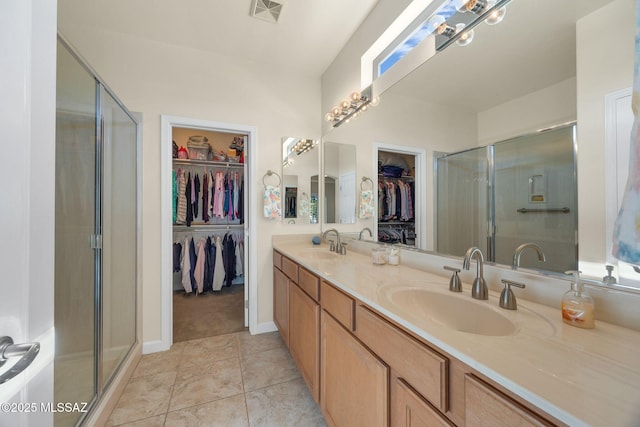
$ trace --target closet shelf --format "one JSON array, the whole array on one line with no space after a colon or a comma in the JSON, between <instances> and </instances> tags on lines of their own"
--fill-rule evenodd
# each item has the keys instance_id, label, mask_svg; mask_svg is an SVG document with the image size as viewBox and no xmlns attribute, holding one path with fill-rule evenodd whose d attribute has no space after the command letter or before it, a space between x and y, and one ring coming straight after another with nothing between
<instances>
[{"instance_id":1,"label":"closet shelf","mask_svg":"<svg viewBox=\"0 0 640 427\"><path fill-rule=\"evenodd\" d=\"M244 228L244 224L193 224L192 222L191 226L173 224L173 231L182 231L219 230L234 229L236 230Z\"/></svg>"},{"instance_id":2,"label":"closet shelf","mask_svg":"<svg viewBox=\"0 0 640 427\"><path fill-rule=\"evenodd\" d=\"M383 180L403 179L410 180L414 180L415 177L413 176L409 176L391 177L385 176L382 174L378 174L378 177Z\"/></svg>"},{"instance_id":3,"label":"closet shelf","mask_svg":"<svg viewBox=\"0 0 640 427\"><path fill-rule=\"evenodd\" d=\"M239 168L243 168L245 163L225 162L214 161L200 160L177 159L173 158L173 165L192 165L215 166L222 167Z\"/></svg>"},{"instance_id":4,"label":"closet shelf","mask_svg":"<svg viewBox=\"0 0 640 427\"><path fill-rule=\"evenodd\" d=\"M379 226L390 225L406 225L415 226L415 222L413 221L400 221L394 220L396 221L379 221L378 224Z\"/></svg>"}]
</instances>

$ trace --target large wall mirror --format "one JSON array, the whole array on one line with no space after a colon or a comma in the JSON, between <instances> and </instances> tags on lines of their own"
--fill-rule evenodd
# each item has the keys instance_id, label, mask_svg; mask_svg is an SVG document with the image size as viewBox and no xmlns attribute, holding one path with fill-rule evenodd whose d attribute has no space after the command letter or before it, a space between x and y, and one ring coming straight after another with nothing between
<instances>
[{"instance_id":1,"label":"large wall mirror","mask_svg":"<svg viewBox=\"0 0 640 427\"><path fill-rule=\"evenodd\" d=\"M504 20L497 25L477 25L472 43L465 46L453 44L437 54L383 93L379 105L355 121L332 130L325 138L362 141L358 147L359 155L367 155L365 146L380 141L425 147L427 151L427 203L420 207L426 209L428 226L424 249L437 250L437 227L435 219L439 206L436 197L436 152L454 153L499 143L576 121L577 167L577 205L569 198L558 198L558 206L543 202L552 200L551 170L542 162L539 169L527 171L522 191L537 197L516 208L569 208L578 212L578 241L568 250L577 250L580 269L592 277L603 277L606 273L604 264L613 261L608 257L607 243L612 237L606 226L605 214L609 190L606 186L607 174L612 168L604 159L610 150L607 145L606 100L609 95L630 88L633 80L635 17L634 0L511 0L507 5ZM521 258L521 265L546 271L563 269L538 262L534 251L526 251ZM528 230L525 236L509 236L510 247L502 250L512 255L517 243L533 240L535 236L530 227L513 227L514 232L520 228ZM565 213L531 213L519 213L518 219L544 223ZM500 263L510 264L511 256L504 256ZM629 134L621 142L629 146ZM516 157L510 161L517 163L522 159ZM468 222L478 220L468 215ZM488 247L482 242L483 253ZM455 227L463 229L461 221ZM363 169L362 174L373 173ZM465 221L465 214L458 220Z\"/></svg>"},{"instance_id":2,"label":"large wall mirror","mask_svg":"<svg viewBox=\"0 0 640 427\"><path fill-rule=\"evenodd\" d=\"M352 224L356 222L356 145L345 144L325 141L323 145L323 172L324 180L323 184L324 192L323 202L324 210L324 224Z\"/></svg>"},{"instance_id":3,"label":"large wall mirror","mask_svg":"<svg viewBox=\"0 0 640 427\"><path fill-rule=\"evenodd\" d=\"M319 201L319 190L317 180L320 166L319 141L311 139L294 137L282 137L283 162L282 166L283 188L283 207L282 211L285 224L309 224L318 223Z\"/></svg>"}]
</instances>

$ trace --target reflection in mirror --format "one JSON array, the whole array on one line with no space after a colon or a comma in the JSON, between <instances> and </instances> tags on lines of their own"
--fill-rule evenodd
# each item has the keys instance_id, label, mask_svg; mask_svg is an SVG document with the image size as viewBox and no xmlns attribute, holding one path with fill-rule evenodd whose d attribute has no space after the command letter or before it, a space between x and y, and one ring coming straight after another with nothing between
<instances>
[{"instance_id":1,"label":"reflection in mirror","mask_svg":"<svg viewBox=\"0 0 640 427\"><path fill-rule=\"evenodd\" d=\"M577 269L577 228L574 135L575 126L571 125L509 140L486 147L481 147L440 157L436 161L437 210L436 214L437 252L463 257L468 247L477 246L483 250L486 260L508 265L514 262L514 250L527 242L536 244L547 257L544 265L534 251L527 251L516 258L519 266L544 269L561 273Z\"/></svg>"},{"instance_id":2,"label":"reflection in mirror","mask_svg":"<svg viewBox=\"0 0 640 427\"><path fill-rule=\"evenodd\" d=\"M286 219L291 218L297 218L298 202L298 179L297 175L283 175L284 195L284 216Z\"/></svg>"},{"instance_id":3,"label":"reflection in mirror","mask_svg":"<svg viewBox=\"0 0 640 427\"><path fill-rule=\"evenodd\" d=\"M631 0L513 0L508 3L505 18L499 25L491 26L483 24L476 27L473 42L467 46L451 45L437 54L382 94L380 106L358 120L331 132L334 139L363 141L362 148L379 140L397 143L393 135L402 135L403 144L425 147L429 157L436 151L451 153L496 143L576 120L578 214L579 218L579 268L592 277L602 278L606 273L604 263L612 262L605 246L612 236L606 232L606 194L616 194L606 186L608 172L627 169L628 165L605 162L606 153L616 152L607 139L611 129L619 128L619 122L607 123L606 97L631 86L633 81L634 4ZM546 270L552 263L536 264L535 253L527 251L522 255L522 264ZM437 249L435 226L428 231L426 249ZM430 217L440 208L430 195L424 207ZM542 217L528 213L519 215L518 220L533 221ZM435 176L433 162L427 161L429 177ZM427 182L428 189L435 189L435 182ZM457 226L461 230L467 223L459 222ZM498 263L511 264L510 259ZM525 262L529 256L533 264ZM525 234L522 241L530 240ZM624 144L629 145L628 135ZM601 28L613 28L603 32Z\"/></svg>"},{"instance_id":4,"label":"reflection in mirror","mask_svg":"<svg viewBox=\"0 0 640 427\"><path fill-rule=\"evenodd\" d=\"M319 141L310 139L290 137L282 137L282 171L284 191L283 208L284 216L287 224L309 224L318 222L318 189L317 180L320 159L318 145Z\"/></svg>"},{"instance_id":5,"label":"reflection in mirror","mask_svg":"<svg viewBox=\"0 0 640 427\"><path fill-rule=\"evenodd\" d=\"M356 222L356 147L353 145L330 142L323 142L324 163L323 161L324 186L324 223L329 223L351 224Z\"/></svg>"}]
</instances>

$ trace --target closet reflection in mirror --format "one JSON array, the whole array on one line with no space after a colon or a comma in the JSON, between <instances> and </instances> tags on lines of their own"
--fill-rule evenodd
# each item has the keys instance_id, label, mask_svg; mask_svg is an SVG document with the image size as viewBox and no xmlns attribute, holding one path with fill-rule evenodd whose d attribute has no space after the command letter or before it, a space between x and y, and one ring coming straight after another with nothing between
<instances>
[{"instance_id":1,"label":"closet reflection in mirror","mask_svg":"<svg viewBox=\"0 0 640 427\"><path fill-rule=\"evenodd\" d=\"M354 145L330 142L323 142L323 148L324 160L323 164L324 184L324 223L352 224L356 222L356 148Z\"/></svg>"},{"instance_id":2,"label":"closet reflection in mirror","mask_svg":"<svg viewBox=\"0 0 640 427\"><path fill-rule=\"evenodd\" d=\"M286 224L312 224L318 222L318 191L317 180L320 159L319 152L319 140L293 137L282 137L282 155L283 161L282 165L283 187L283 211ZM315 176L315 186L313 181Z\"/></svg>"}]
</instances>

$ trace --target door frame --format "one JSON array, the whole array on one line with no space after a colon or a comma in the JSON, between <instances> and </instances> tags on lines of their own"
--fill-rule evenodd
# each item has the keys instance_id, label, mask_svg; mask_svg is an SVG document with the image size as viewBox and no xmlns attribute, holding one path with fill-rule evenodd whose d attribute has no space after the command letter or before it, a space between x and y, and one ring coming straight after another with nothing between
<instances>
[{"instance_id":1,"label":"door frame","mask_svg":"<svg viewBox=\"0 0 640 427\"><path fill-rule=\"evenodd\" d=\"M376 142L373 146L373 161L374 165L373 170L376 171L373 178L373 187L376 192L378 188L378 151L390 152L415 156L415 171L414 182L423 184L416 185L414 197L415 209L414 215L415 219L416 240L415 247L421 249L429 249L427 243L427 237L428 233L427 226L427 204L426 189L428 185L426 171L426 149L417 147L401 146L399 145ZM378 229L378 216L376 210L375 220L373 224L373 229L374 237L377 241Z\"/></svg>"},{"instance_id":2,"label":"door frame","mask_svg":"<svg viewBox=\"0 0 640 427\"><path fill-rule=\"evenodd\" d=\"M257 236L256 203L256 186L252 184L256 175L255 164L253 157L256 152L257 130L254 126L226 123L190 118L166 115L161 115L161 270L161 341L144 342L143 349L144 354L160 351L168 350L173 343L173 316L172 253L172 202L171 198L172 188L172 133L173 127L189 128L220 132L246 134L248 139L245 149L249 155L245 155L245 210L246 214L244 227L245 259L248 269L245 273L245 327L248 323L250 333L256 333L258 329L257 321L258 317L257 264L257 245L250 240L250 236Z\"/></svg>"}]
</instances>

